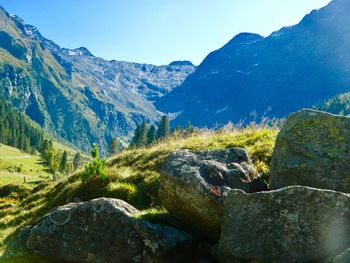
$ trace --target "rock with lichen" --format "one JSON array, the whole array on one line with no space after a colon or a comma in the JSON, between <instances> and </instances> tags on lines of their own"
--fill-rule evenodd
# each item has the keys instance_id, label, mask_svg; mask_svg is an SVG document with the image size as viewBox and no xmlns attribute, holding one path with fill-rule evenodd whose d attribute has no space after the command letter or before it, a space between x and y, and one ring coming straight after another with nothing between
<instances>
[{"instance_id":1,"label":"rock with lichen","mask_svg":"<svg viewBox=\"0 0 350 263\"><path fill-rule=\"evenodd\" d=\"M152 224L151 223L134 217L140 212L130 205L121 200L104 198L102 198L80 203L73 203L60 207L56 209L39 220L36 225L26 229L27 235L26 244L30 251L39 256L50 259L73 262L105 262L109 263L134 262L163 262L163 259L168 252L173 250L191 240L190 236L182 232L170 227Z\"/></svg>"},{"instance_id":2,"label":"rock with lichen","mask_svg":"<svg viewBox=\"0 0 350 263\"><path fill-rule=\"evenodd\" d=\"M195 152L187 150L179 150L170 154L165 163L161 175L159 196L164 207L173 215L186 224L193 230L212 240L217 240L219 236L223 210L223 197L228 190L235 188L241 189L247 192L254 192L268 189L255 169L253 163L245 150L240 148L233 148L227 150L207 151Z\"/></svg>"},{"instance_id":3,"label":"rock with lichen","mask_svg":"<svg viewBox=\"0 0 350 263\"><path fill-rule=\"evenodd\" d=\"M322 262L327 258L336 256L350 246L350 194L301 186L291 186L282 189L266 192L247 194L240 190L233 190L228 193L224 203L224 214L220 239L215 253L225 262L237 262L233 260L257 260L263 262L270 262L279 263Z\"/></svg>"},{"instance_id":4,"label":"rock with lichen","mask_svg":"<svg viewBox=\"0 0 350 263\"><path fill-rule=\"evenodd\" d=\"M292 185L301 185L324 189L329 189L344 192L350 192L350 118L330 114L312 110L302 110L291 115L287 120L277 138L272 158L271 174L270 179L270 189L276 189Z\"/></svg>"}]
</instances>

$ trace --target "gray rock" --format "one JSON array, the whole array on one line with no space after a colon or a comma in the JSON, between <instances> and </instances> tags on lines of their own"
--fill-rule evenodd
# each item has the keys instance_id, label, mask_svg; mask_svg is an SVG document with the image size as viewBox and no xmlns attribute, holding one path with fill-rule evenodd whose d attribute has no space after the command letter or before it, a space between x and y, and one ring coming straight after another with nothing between
<instances>
[{"instance_id":1,"label":"gray rock","mask_svg":"<svg viewBox=\"0 0 350 263\"><path fill-rule=\"evenodd\" d=\"M238 188L248 192L254 192L260 190L267 190L266 186L260 178L253 165L246 151L240 148L234 148L227 150L195 152L187 150L181 150L173 152L166 161L161 174L159 195L163 205L169 212L196 231L201 234L213 240L217 240L219 236L223 210L222 198L225 193L232 188Z\"/></svg>"},{"instance_id":2,"label":"gray rock","mask_svg":"<svg viewBox=\"0 0 350 263\"><path fill-rule=\"evenodd\" d=\"M270 189L276 189L292 185L301 185L324 189L329 189L344 192L350 192L350 118L338 116L311 110L303 110L291 115L287 120L277 138L272 158L270 185Z\"/></svg>"},{"instance_id":3,"label":"gray rock","mask_svg":"<svg viewBox=\"0 0 350 263\"><path fill-rule=\"evenodd\" d=\"M228 193L224 203L224 216L219 244L216 249L216 254L221 256L223 262L232 262L236 258L243 260L259 260L263 262L285 262L296 263L323 260L329 257L333 257L348 248L350 244L350 195L329 190L323 190L301 186L293 186L269 192L247 194L240 190L233 190Z\"/></svg>"},{"instance_id":4,"label":"gray rock","mask_svg":"<svg viewBox=\"0 0 350 263\"><path fill-rule=\"evenodd\" d=\"M168 251L185 242L190 240L190 236L170 227L155 225L150 223L133 217L133 215L138 214L138 210L121 200L113 199L101 198L82 203L72 203L58 208L53 211L44 217L34 226L30 228L27 240L27 247L35 254L47 258L52 258L63 261L104 263L108 262L162 262L162 258Z\"/></svg>"}]
</instances>

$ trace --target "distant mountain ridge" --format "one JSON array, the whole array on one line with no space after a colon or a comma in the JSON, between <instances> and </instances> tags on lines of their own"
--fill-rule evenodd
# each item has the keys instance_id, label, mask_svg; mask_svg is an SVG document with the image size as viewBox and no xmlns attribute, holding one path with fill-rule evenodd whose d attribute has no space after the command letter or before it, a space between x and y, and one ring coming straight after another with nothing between
<instances>
[{"instance_id":1,"label":"distant mountain ridge","mask_svg":"<svg viewBox=\"0 0 350 263\"><path fill-rule=\"evenodd\" d=\"M105 149L113 137L117 136L122 140L127 142L136 125L145 120L150 123L157 121L162 114L154 107L153 102L163 96L181 83L190 74L194 72L195 66L188 63L175 63L163 66L159 66L119 61L107 61L92 55L90 51L83 47L75 49L64 49L41 35L38 29L33 26L25 24L22 19L15 15L9 15L4 9L0 7L0 95L29 116L47 130L56 136L64 139L84 150L88 150L94 142L98 143Z\"/></svg>"},{"instance_id":2,"label":"distant mountain ridge","mask_svg":"<svg viewBox=\"0 0 350 263\"><path fill-rule=\"evenodd\" d=\"M228 122L249 121L251 115L281 118L302 108L310 107L336 95L350 90L350 26L350 0L334 0L328 5L305 16L298 25L283 28L266 37L255 34L245 33L239 34L223 47L209 54L193 74L189 76L180 86L155 102L158 109L165 112L177 113L176 123L185 123L189 121L198 126L211 126Z\"/></svg>"}]
</instances>

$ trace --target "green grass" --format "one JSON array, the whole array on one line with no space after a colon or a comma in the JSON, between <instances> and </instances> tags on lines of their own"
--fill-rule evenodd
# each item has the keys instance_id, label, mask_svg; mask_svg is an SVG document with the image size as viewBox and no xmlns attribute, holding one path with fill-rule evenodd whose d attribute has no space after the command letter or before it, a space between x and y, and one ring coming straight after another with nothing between
<instances>
[{"instance_id":1,"label":"green grass","mask_svg":"<svg viewBox=\"0 0 350 263\"><path fill-rule=\"evenodd\" d=\"M179 136L170 138L151 147L124 151L108 160L107 165L107 170L110 180L107 184L96 185L92 187L81 182L79 172L57 183L45 181L22 195L17 194L0 198L0 245L0 255L6 250L6 244L11 244L11 239L19 229L34 222L53 208L73 201L74 198L78 198L82 201L100 197L110 197L122 199L133 205L143 212L138 217L154 222L159 222L176 225L170 215L162 207L158 197L160 169L164 161L171 152L177 149L206 150L224 149L234 147L243 147L247 149L258 169L262 173L268 173L274 141L278 131L274 129L256 128L248 128L241 130L222 131L218 132L202 131L185 138Z\"/></svg>"},{"instance_id":2,"label":"green grass","mask_svg":"<svg viewBox=\"0 0 350 263\"><path fill-rule=\"evenodd\" d=\"M50 178L50 176L46 169L40 156L32 155L22 152L16 148L0 144L0 186L11 183L22 183L25 177L26 182L29 182L43 180Z\"/></svg>"}]
</instances>

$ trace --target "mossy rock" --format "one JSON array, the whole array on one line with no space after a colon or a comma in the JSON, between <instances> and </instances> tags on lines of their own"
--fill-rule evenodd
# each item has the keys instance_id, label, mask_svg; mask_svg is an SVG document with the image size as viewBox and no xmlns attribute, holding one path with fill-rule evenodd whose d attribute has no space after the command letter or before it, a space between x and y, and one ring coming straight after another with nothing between
<instances>
[{"instance_id":1,"label":"mossy rock","mask_svg":"<svg viewBox=\"0 0 350 263\"><path fill-rule=\"evenodd\" d=\"M317 111L305 109L293 114L288 118L277 138L272 158L270 185L270 189L276 189L292 185L301 185L324 189L329 189L344 192L350 192L350 118L339 116Z\"/></svg>"}]
</instances>

